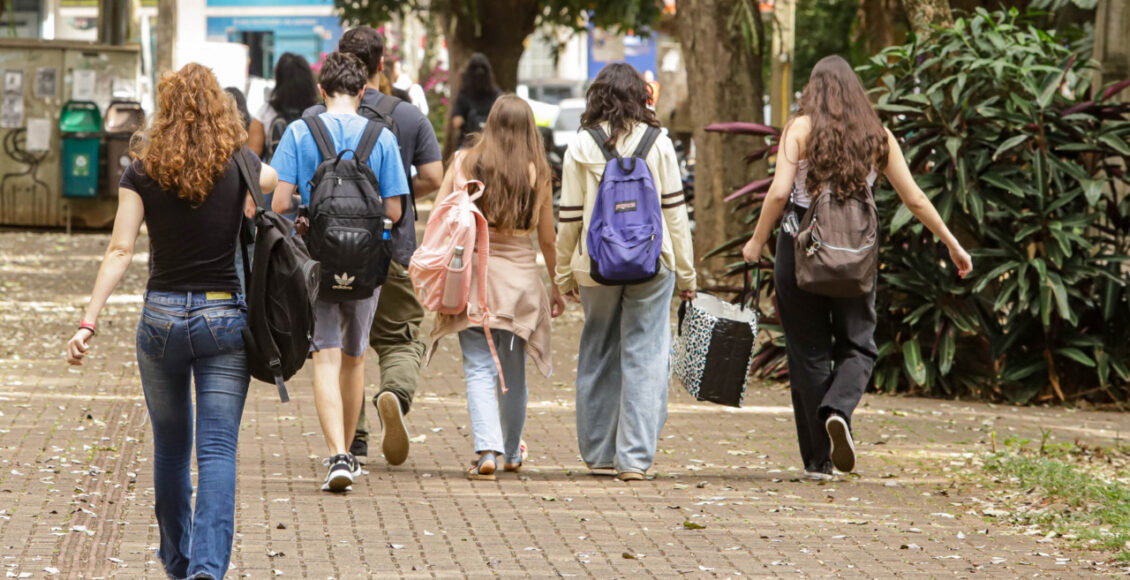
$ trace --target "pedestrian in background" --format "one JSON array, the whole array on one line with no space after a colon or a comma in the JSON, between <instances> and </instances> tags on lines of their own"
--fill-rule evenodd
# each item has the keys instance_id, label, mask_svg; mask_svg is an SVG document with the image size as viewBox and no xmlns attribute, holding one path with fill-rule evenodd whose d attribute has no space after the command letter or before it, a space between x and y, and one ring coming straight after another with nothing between
<instances>
[{"instance_id":1,"label":"pedestrian in background","mask_svg":"<svg viewBox=\"0 0 1130 580\"><path fill-rule=\"evenodd\" d=\"M236 239L249 195L233 160L248 136L234 100L222 91L211 70L191 63L178 72L163 76L158 87L158 109L143 139L135 140L134 161L122 175L112 238L79 329L67 345L68 363L81 366L90 349L98 316L131 262L140 225L146 222L150 239L150 274L136 337L138 367L153 431L153 475L160 544L157 555L170 578L222 578L228 569L234 531L237 442L250 377L241 332L246 326L246 308L234 262ZM191 464L195 430L198 477L194 509ZM263 184L273 190L274 172L263 167Z\"/></svg>"},{"instance_id":2,"label":"pedestrian in background","mask_svg":"<svg viewBox=\"0 0 1130 580\"><path fill-rule=\"evenodd\" d=\"M460 87L452 108L452 125L458 135L457 147L462 148L470 145L470 135L481 132L494 103L502 93L495 81L491 65L486 56L480 53L475 53L471 57L462 74Z\"/></svg>"},{"instance_id":3,"label":"pedestrian in background","mask_svg":"<svg viewBox=\"0 0 1130 580\"><path fill-rule=\"evenodd\" d=\"M424 89L409 76L403 65L402 61L397 60L392 63L390 78L393 88L404 91L409 97L410 102L419 109L426 116L429 112L429 107Z\"/></svg>"},{"instance_id":4,"label":"pedestrian in background","mask_svg":"<svg viewBox=\"0 0 1130 580\"><path fill-rule=\"evenodd\" d=\"M303 111L320 102L313 71L303 56L288 52L283 54L279 59L274 70L275 86L268 101L264 103L253 119L249 132L248 144L250 149L269 163L288 126L302 116Z\"/></svg>"},{"instance_id":5,"label":"pedestrian in background","mask_svg":"<svg viewBox=\"0 0 1130 580\"><path fill-rule=\"evenodd\" d=\"M468 180L486 183L482 197L474 201L490 225L490 243L487 261L487 300L490 310L488 325L497 349L507 392L502 392L498 369L491 354L484 328L470 321L482 319L477 282L472 284L469 310L457 315L438 314L432 336L432 353L443 336L458 333L462 354L474 449L478 455L469 473L473 479L493 479L500 460L505 471L518 471L522 464L522 439L528 396L525 371L527 353L546 377L551 373L550 321L564 312L566 302L554 286L551 300L545 289L530 235L536 231L546 270L552 278L556 259L551 180L552 176L531 108L521 97L508 95L498 98L489 114L481 136L470 148L457 152L437 197L437 204L454 190L464 188ZM467 249L463 259L474 260L472 247Z\"/></svg>"},{"instance_id":6,"label":"pedestrian in background","mask_svg":"<svg viewBox=\"0 0 1130 580\"><path fill-rule=\"evenodd\" d=\"M696 286L692 240L676 151L667 135L659 135L644 156L662 208L661 264L657 275L643 283L628 285L602 285L593 279L586 240L606 163L606 150L628 158L643 140L649 129L661 126L648 104L651 94L642 76L630 64L618 63L605 66L589 88L581 127L602 129L610 139L601 145L586 132L575 140L564 156L558 232L556 283L563 294L581 301L586 316L579 352L576 396L578 441L583 461L595 474L614 472L624 481L641 480L653 462L660 432L666 420L671 342L671 298L676 287L684 299L692 299Z\"/></svg>"},{"instance_id":7,"label":"pedestrian in background","mask_svg":"<svg viewBox=\"0 0 1130 580\"><path fill-rule=\"evenodd\" d=\"M241 90L235 87L227 87L223 90L230 95L233 100L234 100L245 130L250 130L251 123L252 119L248 107L245 95Z\"/></svg>"},{"instance_id":8,"label":"pedestrian in background","mask_svg":"<svg viewBox=\"0 0 1130 580\"><path fill-rule=\"evenodd\" d=\"M381 443L383 456L392 465L404 464L409 454L410 441L405 418L411 408L426 347L419 333L426 314L414 291L406 269L417 246L416 234L415 195L427 196L439 189L443 176L442 154L433 128L428 118L402 98L400 103L381 90L384 66L384 44L381 35L370 26L359 26L344 33L339 44L339 51L357 56L364 65L368 78L359 113L373 121L377 111L385 110L388 103L393 103L389 121L399 148L405 174L411 176L409 183L413 201L404 205L404 216L396 225L392 233L393 257L372 324L369 342L379 358L381 384L372 401L379 414L382 433ZM370 433L363 404L349 451L359 457L367 456ZM325 108L319 105L307 110L305 115L323 113Z\"/></svg>"},{"instance_id":9,"label":"pedestrian in background","mask_svg":"<svg viewBox=\"0 0 1130 580\"><path fill-rule=\"evenodd\" d=\"M360 462L348 451L364 401L364 359L381 288L377 287L372 296L363 299L333 302L318 296L313 344L315 400L321 426L330 455L325 461L329 469L322 485L323 491L342 492L350 490L355 478L361 474ZM370 121L356 113L367 87L365 65L354 55L336 51L327 57L322 67L319 85L327 110L318 115L339 154L356 152ZM273 203L274 212L285 213L293 208L297 191L301 205L309 205L313 178L324 160L307 121L291 124L283 137L273 160L280 182ZM409 190L396 141L390 131L381 129L366 163L376 178L386 217L395 223L401 220Z\"/></svg>"},{"instance_id":10,"label":"pedestrian in background","mask_svg":"<svg viewBox=\"0 0 1130 580\"><path fill-rule=\"evenodd\" d=\"M774 177L753 236L742 250L746 262L756 263L779 218L796 225L818 195L872 198L872 188L880 173L886 176L907 208L946 245L959 275L965 277L972 269L971 259L944 223L935 208L914 181L897 140L882 124L851 65L839 56L828 56L817 63L799 102L800 115L784 129ZM852 297L830 297L805 291L797 286L794 235L785 227L778 237L775 265L776 304L785 335L791 391L800 449L807 478L815 480L831 479L834 469L847 473L854 470L855 454L851 426L852 415L867 387L878 352L874 339L876 321L874 284L868 294Z\"/></svg>"}]
</instances>

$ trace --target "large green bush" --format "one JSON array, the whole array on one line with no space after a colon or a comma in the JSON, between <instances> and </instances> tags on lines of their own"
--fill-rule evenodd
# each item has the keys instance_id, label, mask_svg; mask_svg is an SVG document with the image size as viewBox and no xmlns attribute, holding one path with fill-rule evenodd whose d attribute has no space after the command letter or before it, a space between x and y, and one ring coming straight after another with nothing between
<instances>
[{"instance_id":1,"label":"large green bush","mask_svg":"<svg viewBox=\"0 0 1130 580\"><path fill-rule=\"evenodd\" d=\"M875 192L885 228L878 299L880 356L873 381L879 390L1028 402L1042 398L1125 400L1130 392L1130 304L1124 267L1130 247L1130 202L1125 197L1130 159L1128 107L1110 99L1127 86L1125 82L1091 93L1092 65L1077 58L1065 40L1037 28L1016 13L978 11L926 39L887 49L860 70L886 124L900 140L919 184L975 258L975 270L967 281L958 280L942 246L917 222L885 182Z\"/></svg>"}]
</instances>

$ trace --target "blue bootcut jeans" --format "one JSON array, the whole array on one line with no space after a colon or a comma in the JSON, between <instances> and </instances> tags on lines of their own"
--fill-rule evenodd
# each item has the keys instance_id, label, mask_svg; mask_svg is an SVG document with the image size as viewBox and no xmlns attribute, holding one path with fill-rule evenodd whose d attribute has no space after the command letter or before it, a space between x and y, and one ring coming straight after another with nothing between
<instances>
[{"instance_id":1,"label":"blue bootcut jeans","mask_svg":"<svg viewBox=\"0 0 1130 580\"><path fill-rule=\"evenodd\" d=\"M620 472L645 473L653 463L660 433L667 416L668 388L670 377L671 323L671 302L675 285L675 276L669 269L661 268L660 273L647 283L625 286L582 286L580 290L585 319L579 351L576 398L578 443L582 458L590 468L613 468Z\"/></svg>"},{"instance_id":2,"label":"blue bootcut jeans","mask_svg":"<svg viewBox=\"0 0 1130 580\"><path fill-rule=\"evenodd\" d=\"M229 566L234 531L236 476L236 453L240 423L250 379L242 335L246 322L246 306L242 295L229 293L179 292L146 292L144 309L137 331L137 353L142 384L153 429L156 513L160 534L159 556L170 578L222 578ZM198 483L195 511L192 504L191 463L195 431ZM193 382L196 393L195 418L192 402Z\"/></svg>"},{"instance_id":3,"label":"blue bootcut jeans","mask_svg":"<svg viewBox=\"0 0 1130 580\"><path fill-rule=\"evenodd\" d=\"M521 463L520 444L526 416L528 397L525 372L526 354L526 342L509 331L491 330L508 390L507 394L502 394L496 366L483 328L470 328L459 332L473 439L476 453L491 451L504 454L504 461L508 463Z\"/></svg>"}]
</instances>

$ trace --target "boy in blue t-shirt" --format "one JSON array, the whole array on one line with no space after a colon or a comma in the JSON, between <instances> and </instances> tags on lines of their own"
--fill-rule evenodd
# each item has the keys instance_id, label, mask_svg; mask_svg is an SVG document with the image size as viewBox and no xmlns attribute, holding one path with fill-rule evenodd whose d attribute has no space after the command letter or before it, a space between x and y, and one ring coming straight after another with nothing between
<instances>
[{"instance_id":1,"label":"boy in blue t-shirt","mask_svg":"<svg viewBox=\"0 0 1130 580\"><path fill-rule=\"evenodd\" d=\"M360 464L348 451L364 399L364 357L369 341L369 334L380 291L379 287L371 298L337 303L318 300L313 341L315 376L315 401L324 436L330 452L329 469L322 487L323 491L350 491L353 479L361 474ZM326 126L337 151L355 150L369 121L356 113L367 81L364 66L356 56L335 52L327 57L320 74L319 88L326 103L327 111L319 116ZM311 192L310 182L322 160L317 144L307 125L301 120L289 125L270 163L278 173L278 183L271 209L280 213L290 211L300 197L301 204L309 204ZM389 130L382 130L367 163L377 178L387 217L397 223L402 217L405 197L410 192L396 140Z\"/></svg>"}]
</instances>

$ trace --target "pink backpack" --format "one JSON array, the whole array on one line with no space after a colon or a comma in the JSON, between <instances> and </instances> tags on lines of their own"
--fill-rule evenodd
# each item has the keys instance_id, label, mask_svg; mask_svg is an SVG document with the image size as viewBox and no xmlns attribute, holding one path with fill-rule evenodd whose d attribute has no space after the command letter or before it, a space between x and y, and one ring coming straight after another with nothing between
<instances>
[{"instance_id":1,"label":"pink backpack","mask_svg":"<svg viewBox=\"0 0 1130 580\"><path fill-rule=\"evenodd\" d=\"M455 315L468 313L472 280L477 277L479 308L482 313L481 320L470 319L473 324L482 324L493 357L498 368L502 391L506 392L505 382L489 325L490 312L487 300L489 243L489 224L474 202L485 193L485 185L478 180L466 181L461 170L463 155L458 153L455 160L455 180L453 192L434 206L427 223L423 241L414 253L409 265L409 275L418 299L425 309L442 314ZM448 268L454 257L456 245L465 248L462 269L462 288L457 301L460 306L454 309L444 308L443 301L449 273ZM477 193L471 194L469 190L471 185L477 185Z\"/></svg>"}]
</instances>

